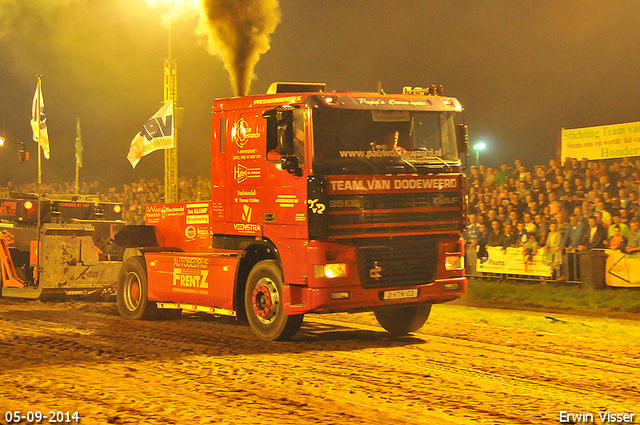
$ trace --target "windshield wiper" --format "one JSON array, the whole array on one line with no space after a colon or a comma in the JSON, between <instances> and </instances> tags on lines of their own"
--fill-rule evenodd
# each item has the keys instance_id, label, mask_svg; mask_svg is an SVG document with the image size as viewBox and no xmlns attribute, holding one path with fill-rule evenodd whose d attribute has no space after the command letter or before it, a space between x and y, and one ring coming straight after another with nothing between
<instances>
[{"instance_id":1,"label":"windshield wiper","mask_svg":"<svg viewBox=\"0 0 640 425\"><path fill-rule=\"evenodd\" d=\"M401 157L397 157L407 165L411 167L416 173L418 173L418 169L412 164L408 161Z\"/></svg>"},{"instance_id":2,"label":"windshield wiper","mask_svg":"<svg viewBox=\"0 0 640 425\"><path fill-rule=\"evenodd\" d=\"M423 157L419 159L433 160L435 160L434 159L439 161L443 164L448 168L448 171L453 171L453 169L450 164L443 160L441 157L434 156L432 157Z\"/></svg>"}]
</instances>

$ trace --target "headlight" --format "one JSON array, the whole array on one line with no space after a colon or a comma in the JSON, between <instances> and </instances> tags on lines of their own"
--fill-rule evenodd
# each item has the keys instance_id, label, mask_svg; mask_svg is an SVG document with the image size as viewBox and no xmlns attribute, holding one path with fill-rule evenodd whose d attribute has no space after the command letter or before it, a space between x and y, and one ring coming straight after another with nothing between
<instances>
[{"instance_id":1,"label":"headlight","mask_svg":"<svg viewBox=\"0 0 640 425\"><path fill-rule=\"evenodd\" d=\"M348 276L347 275L346 263L336 263L334 264L318 265L314 265L314 278L335 278Z\"/></svg>"},{"instance_id":2,"label":"headlight","mask_svg":"<svg viewBox=\"0 0 640 425\"><path fill-rule=\"evenodd\" d=\"M445 269L449 271L452 270L459 270L463 268L464 266L464 260L462 256L447 256L446 259L445 265Z\"/></svg>"}]
</instances>

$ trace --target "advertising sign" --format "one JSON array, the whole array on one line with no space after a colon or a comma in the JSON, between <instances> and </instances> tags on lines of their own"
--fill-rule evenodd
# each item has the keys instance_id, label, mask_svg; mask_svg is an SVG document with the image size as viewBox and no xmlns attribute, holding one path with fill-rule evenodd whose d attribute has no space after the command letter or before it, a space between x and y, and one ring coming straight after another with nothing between
<instances>
[{"instance_id":1,"label":"advertising sign","mask_svg":"<svg viewBox=\"0 0 640 425\"><path fill-rule=\"evenodd\" d=\"M551 267L542 263L542 248L538 252L530 261L524 262L523 248L508 248L504 250L500 247L486 247L488 256L482 258L478 255L476 270L479 272L520 275L532 276L551 277Z\"/></svg>"},{"instance_id":2,"label":"advertising sign","mask_svg":"<svg viewBox=\"0 0 640 425\"><path fill-rule=\"evenodd\" d=\"M605 282L607 286L624 287L640 287L640 256L637 254L625 254L619 251L611 250L604 250L608 257L606 263L606 271Z\"/></svg>"},{"instance_id":3,"label":"advertising sign","mask_svg":"<svg viewBox=\"0 0 640 425\"><path fill-rule=\"evenodd\" d=\"M585 158L591 160L595 160L636 156L640 156L640 122L629 123L573 129L562 129L561 144L562 149L561 156L563 162L567 157L580 159Z\"/></svg>"}]
</instances>

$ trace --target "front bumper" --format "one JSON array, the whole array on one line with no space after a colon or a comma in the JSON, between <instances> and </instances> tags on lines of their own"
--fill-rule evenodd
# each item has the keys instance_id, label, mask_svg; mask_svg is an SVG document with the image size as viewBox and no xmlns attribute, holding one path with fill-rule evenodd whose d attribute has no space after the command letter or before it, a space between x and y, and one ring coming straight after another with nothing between
<instances>
[{"instance_id":1,"label":"front bumper","mask_svg":"<svg viewBox=\"0 0 640 425\"><path fill-rule=\"evenodd\" d=\"M438 279L428 284L406 287L372 288L366 289L360 286L331 287L321 288L310 288L305 286L289 285L284 288L284 312L288 315L293 315L314 312L343 312L372 310L386 306L407 304L426 303L437 303L455 300L465 294L467 287L467 279L463 277L454 277L450 278ZM386 291L396 291L418 288L418 294L416 298L384 300L381 294ZM349 298L343 299L333 299L331 294L349 292Z\"/></svg>"}]
</instances>

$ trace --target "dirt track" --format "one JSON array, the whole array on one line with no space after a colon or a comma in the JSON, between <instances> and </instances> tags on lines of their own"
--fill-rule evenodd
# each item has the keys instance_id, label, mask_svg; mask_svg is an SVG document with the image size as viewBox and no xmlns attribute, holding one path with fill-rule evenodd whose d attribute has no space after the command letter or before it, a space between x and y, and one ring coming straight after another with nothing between
<instances>
[{"instance_id":1,"label":"dirt track","mask_svg":"<svg viewBox=\"0 0 640 425\"><path fill-rule=\"evenodd\" d=\"M640 423L640 341L607 340L472 321L453 321L439 318L437 305L427 325L413 336L393 341L378 327L372 315L307 315L301 332L292 343L264 343L257 340L247 326L239 325L231 319L185 313L179 321L132 322L119 318L115 304L79 302L53 303L0 299L0 423L4 424L5 410L79 412L82 424L250 424L360 424L557 424L560 410L574 413L608 411L615 413L635 413L635 423Z\"/></svg>"}]
</instances>

